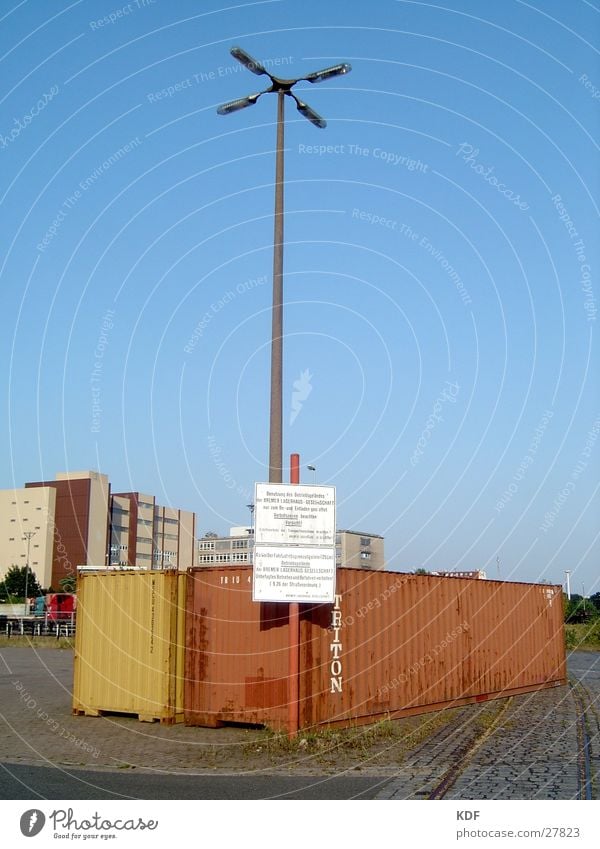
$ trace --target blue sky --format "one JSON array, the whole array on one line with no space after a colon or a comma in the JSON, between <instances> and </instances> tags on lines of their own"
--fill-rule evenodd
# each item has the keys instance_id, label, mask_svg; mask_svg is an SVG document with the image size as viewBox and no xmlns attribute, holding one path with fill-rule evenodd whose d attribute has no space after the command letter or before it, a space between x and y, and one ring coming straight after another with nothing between
<instances>
[{"instance_id":1,"label":"blue sky","mask_svg":"<svg viewBox=\"0 0 600 849\"><path fill-rule=\"evenodd\" d=\"M317 466L318 482L337 485L339 526L385 535L387 561L395 569L477 569L516 580L563 580L565 568L573 570L573 589L598 592L600 405L597 335L598 284L598 149L600 105L599 14L590 2L448 0L446 5L386 0L336 3L284 0L235 4L179 2L35 2L1 3L2 81L0 124L2 247L3 487L69 470L96 468L108 474L115 488L154 492L162 502L197 510L201 532L247 521L254 481L267 479L275 98L263 97L253 108L221 118L216 105L264 87L227 52L237 43L287 78L342 61L352 62L352 74L319 85L299 84L298 91L329 123L317 130L286 103L286 181L284 449ZM300 380L301 408L291 405Z\"/></svg>"}]
</instances>

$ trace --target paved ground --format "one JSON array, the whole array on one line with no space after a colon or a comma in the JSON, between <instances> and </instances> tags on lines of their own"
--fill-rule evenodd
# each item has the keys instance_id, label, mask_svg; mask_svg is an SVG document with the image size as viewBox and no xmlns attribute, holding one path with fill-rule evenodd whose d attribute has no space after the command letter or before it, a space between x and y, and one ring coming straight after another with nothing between
<instances>
[{"instance_id":1,"label":"paved ground","mask_svg":"<svg viewBox=\"0 0 600 849\"><path fill-rule=\"evenodd\" d=\"M398 721L383 738L367 730L348 747L348 741L336 736L288 751L272 748L266 732L241 728L204 729L141 723L126 717L73 717L70 713L72 661L71 651L0 648L0 798L102 798L123 796L137 798L332 798L576 799L582 790L581 748L577 730L577 692L570 688L557 688L526 695ZM585 716L589 743L589 788L593 798L599 798L600 766L600 654L578 652L571 655L568 670L587 701Z\"/></svg>"}]
</instances>

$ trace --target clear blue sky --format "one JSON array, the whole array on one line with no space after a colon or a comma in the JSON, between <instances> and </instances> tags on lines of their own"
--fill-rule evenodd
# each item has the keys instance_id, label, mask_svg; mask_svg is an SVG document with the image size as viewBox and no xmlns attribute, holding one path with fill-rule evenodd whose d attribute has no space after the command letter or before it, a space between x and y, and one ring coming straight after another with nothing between
<instances>
[{"instance_id":1,"label":"clear blue sky","mask_svg":"<svg viewBox=\"0 0 600 849\"><path fill-rule=\"evenodd\" d=\"M272 0L226 6L219 2L3 2L0 126L2 245L2 487L53 476L57 470L96 468L108 474L115 488L154 492L162 502L198 511L200 532L246 522L254 481L266 479L268 412L275 98L264 97L249 110L219 118L217 104L262 89L262 80L237 64L227 51L238 43L282 76L297 76L340 61L352 62L352 74L318 85L300 84L310 105L329 120L326 131L311 126L287 103L286 145L285 362L285 449L317 467L317 479L337 486L339 526L386 535L386 557L394 569L485 568L495 578L498 557L503 578L562 582L565 568L573 570L573 590L599 591L600 383L598 365L598 151L600 103L599 12L586 0L488 3L482 0L339 2Z\"/></svg>"}]
</instances>

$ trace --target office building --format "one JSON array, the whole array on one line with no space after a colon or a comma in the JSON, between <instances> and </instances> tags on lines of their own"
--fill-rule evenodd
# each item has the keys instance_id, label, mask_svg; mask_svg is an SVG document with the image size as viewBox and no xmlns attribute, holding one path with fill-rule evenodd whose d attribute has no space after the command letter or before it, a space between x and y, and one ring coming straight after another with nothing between
<instances>
[{"instance_id":1,"label":"office building","mask_svg":"<svg viewBox=\"0 0 600 849\"><path fill-rule=\"evenodd\" d=\"M108 476L95 471L57 473L56 479L26 483L24 488L0 491L0 580L12 565L25 566L27 559L27 541L24 534L30 529L34 534L29 541L30 559L29 564L41 586L46 589L60 590L64 579L75 579L79 565L102 568L108 565L154 569L171 568L184 569L197 564L196 519L193 512L158 505L154 496L135 492L112 493Z\"/></svg>"},{"instance_id":2,"label":"office building","mask_svg":"<svg viewBox=\"0 0 600 849\"><path fill-rule=\"evenodd\" d=\"M252 563L252 556L254 539L253 528L245 526L237 526L230 529L230 535L226 537L209 536L198 540L198 566L249 564ZM339 530L336 535L336 566L377 570L385 569L384 546L384 538L380 535L344 530Z\"/></svg>"}]
</instances>

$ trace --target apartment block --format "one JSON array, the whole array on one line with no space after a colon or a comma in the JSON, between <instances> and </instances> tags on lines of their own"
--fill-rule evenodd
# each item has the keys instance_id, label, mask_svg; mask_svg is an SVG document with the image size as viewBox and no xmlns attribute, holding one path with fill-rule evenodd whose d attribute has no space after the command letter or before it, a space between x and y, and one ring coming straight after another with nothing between
<instances>
[{"instance_id":1,"label":"apartment block","mask_svg":"<svg viewBox=\"0 0 600 849\"><path fill-rule=\"evenodd\" d=\"M12 566L24 567L27 562L28 542L24 532L33 532L29 545L30 558L29 565L41 586L48 589L52 583L52 569L55 525L54 521L56 497L56 489L48 487L36 489L12 489L0 491L0 581Z\"/></svg>"}]
</instances>

